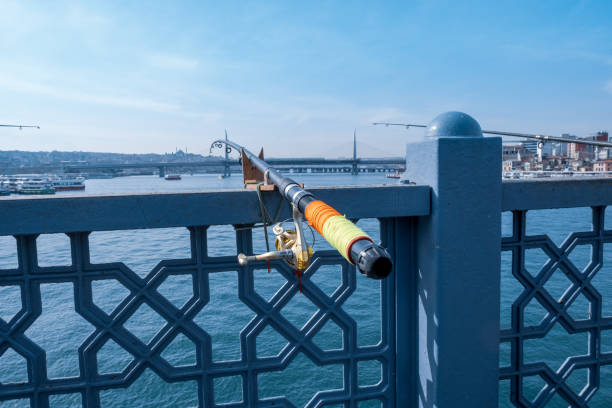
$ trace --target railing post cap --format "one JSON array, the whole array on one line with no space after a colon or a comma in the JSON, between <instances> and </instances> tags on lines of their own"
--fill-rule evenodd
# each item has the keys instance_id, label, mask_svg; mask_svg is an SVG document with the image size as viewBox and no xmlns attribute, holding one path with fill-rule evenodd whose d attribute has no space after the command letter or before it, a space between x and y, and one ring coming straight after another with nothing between
<instances>
[{"instance_id":1,"label":"railing post cap","mask_svg":"<svg viewBox=\"0 0 612 408\"><path fill-rule=\"evenodd\" d=\"M441 114L432 120L426 129L425 132L426 137L434 138L447 137L482 137L482 131L478 122L468 114L462 112L450 111Z\"/></svg>"}]
</instances>

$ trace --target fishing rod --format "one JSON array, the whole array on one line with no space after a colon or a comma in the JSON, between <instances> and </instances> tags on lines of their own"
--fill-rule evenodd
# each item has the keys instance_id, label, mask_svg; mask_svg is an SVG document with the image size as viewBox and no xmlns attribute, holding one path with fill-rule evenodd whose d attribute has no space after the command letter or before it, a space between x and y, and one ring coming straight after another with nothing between
<instances>
[{"instance_id":1,"label":"fishing rod","mask_svg":"<svg viewBox=\"0 0 612 408\"><path fill-rule=\"evenodd\" d=\"M284 176L261 158L255 155L242 146L227 139L218 139L211 144L211 152L214 147L230 147L242 153L243 157L249 160L252 166L263 173L265 181L277 187L280 194L292 204L293 215L296 231L286 231L278 224L273 228L277 238L275 243L278 251L272 251L264 254L251 256L240 254L238 258L240 264L245 265L250 261L254 261L274 259L284 259L298 272L308 266L312 253L312 248L307 246L301 224L304 218L346 259L352 264L356 265L360 272L370 278L377 279L384 279L392 270L392 260L386 249L374 243L372 239L362 230L331 206L316 198L314 194L306 190L294 180Z\"/></svg>"},{"instance_id":2,"label":"fishing rod","mask_svg":"<svg viewBox=\"0 0 612 408\"><path fill-rule=\"evenodd\" d=\"M553 136L542 135L522 133L498 131L492 130L482 130L483 134L499 135L504 136L510 136L524 138L535 139L539 140L541 144L551 141L558 142L582 144L603 147L612 147L612 142L598 141L593 141L581 139L572 139ZM401 126L407 129L413 127L426 128L426 125L416 124L388 123L390 122L374 122L373 125L396 126Z\"/></svg>"},{"instance_id":3,"label":"fishing rod","mask_svg":"<svg viewBox=\"0 0 612 408\"><path fill-rule=\"evenodd\" d=\"M39 126L25 125L16 125L4 124L0 124L0 127L6 127L19 128L19 130L22 130L24 128L33 128L40 129L40 127Z\"/></svg>"}]
</instances>

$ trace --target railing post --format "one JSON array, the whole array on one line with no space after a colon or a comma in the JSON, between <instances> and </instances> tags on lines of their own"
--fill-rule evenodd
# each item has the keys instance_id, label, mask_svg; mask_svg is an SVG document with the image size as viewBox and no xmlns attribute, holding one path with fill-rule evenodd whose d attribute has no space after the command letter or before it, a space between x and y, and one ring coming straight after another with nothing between
<instances>
[{"instance_id":1,"label":"railing post","mask_svg":"<svg viewBox=\"0 0 612 408\"><path fill-rule=\"evenodd\" d=\"M432 186L432 204L431 215L420 218L417 224L418 304L419 335L418 346L418 377L419 406L443 408L462 407L497 407L498 383L499 312L501 226L501 138L483 138L479 124L468 115L457 112L447 112L434 119L425 131L426 141L408 145L406 157L406 177L411 181Z\"/></svg>"}]
</instances>

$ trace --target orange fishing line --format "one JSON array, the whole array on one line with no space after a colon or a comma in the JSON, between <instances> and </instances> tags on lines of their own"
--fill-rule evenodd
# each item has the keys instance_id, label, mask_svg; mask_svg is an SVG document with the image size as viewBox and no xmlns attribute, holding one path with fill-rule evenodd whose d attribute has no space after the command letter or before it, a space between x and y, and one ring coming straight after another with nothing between
<instances>
[{"instance_id":1,"label":"orange fishing line","mask_svg":"<svg viewBox=\"0 0 612 408\"><path fill-rule=\"evenodd\" d=\"M320 200L317 200L310 203L306 208L304 212L306 218L319 234L323 235L323 227L325 223L330 217L337 216L342 216L339 212L332 207Z\"/></svg>"}]
</instances>

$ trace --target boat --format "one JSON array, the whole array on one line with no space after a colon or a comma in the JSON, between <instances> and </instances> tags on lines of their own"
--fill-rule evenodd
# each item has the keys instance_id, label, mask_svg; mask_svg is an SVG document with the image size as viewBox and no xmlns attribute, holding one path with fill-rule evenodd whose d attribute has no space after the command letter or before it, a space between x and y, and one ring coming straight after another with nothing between
<instances>
[{"instance_id":1,"label":"boat","mask_svg":"<svg viewBox=\"0 0 612 408\"><path fill-rule=\"evenodd\" d=\"M0 177L0 196L7 196L11 194L11 190L9 187L7 179L4 177Z\"/></svg>"},{"instance_id":2,"label":"boat","mask_svg":"<svg viewBox=\"0 0 612 408\"><path fill-rule=\"evenodd\" d=\"M389 178L396 179L400 179L403 172L403 170L397 170L393 173L386 174L386 177Z\"/></svg>"},{"instance_id":3,"label":"boat","mask_svg":"<svg viewBox=\"0 0 612 408\"><path fill-rule=\"evenodd\" d=\"M55 178L51 179L52 185L56 191L85 190L84 177L57 176Z\"/></svg>"},{"instance_id":4,"label":"boat","mask_svg":"<svg viewBox=\"0 0 612 408\"><path fill-rule=\"evenodd\" d=\"M164 176L165 180L181 180L181 175L179 174L168 174Z\"/></svg>"},{"instance_id":5,"label":"boat","mask_svg":"<svg viewBox=\"0 0 612 408\"><path fill-rule=\"evenodd\" d=\"M15 193L17 192L18 182L23 178L16 176L3 176L0 180L0 185L1 185L3 189L8 189L10 193Z\"/></svg>"},{"instance_id":6,"label":"boat","mask_svg":"<svg viewBox=\"0 0 612 408\"><path fill-rule=\"evenodd\" d=\"M27 195L50 194L55 194L56 191L51 182L48 178L36 177L38 178L25 178L17 182L17 194Z\"/></svg>"}]
</instances>

